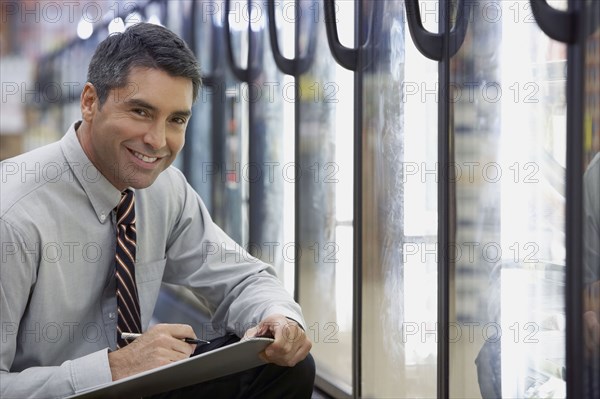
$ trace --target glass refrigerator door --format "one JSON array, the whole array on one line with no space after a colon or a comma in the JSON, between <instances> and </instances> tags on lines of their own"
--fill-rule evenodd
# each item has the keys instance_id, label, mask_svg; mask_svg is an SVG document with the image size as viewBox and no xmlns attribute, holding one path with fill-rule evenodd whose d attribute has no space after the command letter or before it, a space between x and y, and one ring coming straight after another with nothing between
<instances>
[{"instance_id":1,"label":"glass refrigerator door","mask_svg":"<svg viewBox=\"0 0 600 399\"><path fill-rule=\"evenodd\" d=\"M455 145L452 182L456 195L455 257L451 259L450 320L450 393L453 398L476 397L528 398L533 397L565 397L565 242L566 66L566 46L550 39L541 31L533 18L529 1L508 2L495 0L470 2L471 16L464 45L451 60L450 94L451 126Z\"/></svg>"},{"instance_id":2,"label":"glass refrigerator door","mask_svg":"<svg viewBox=\"0 0 600 399\"><path fill-rule=\"evenodd\" d=\"M202 101L211 101L212 113L212 163L207 166L211 168L210 177L212 181L212 216L216 223L239 244L246 247L248 240L248 179L243 179L242 168L248 165L248 108L249 102L244 100L242 93L248 93L248 83L239 81L232 72L232 65L227 65L226 48L215 48L210 66L213 79L211 88L203 93ZM233 62L241 68L247 68L248 40L248 19L243 17L240 11L246 2L234 1L230 2L230 13L225 15L225 2L221 0L211 3L211 8L202 8L208 12L202 18L204 23L212 21L214 25L213 35L218 38L213 42L221 42L226 46L225 17L229 23ZM198 45L205 42L200 38ZM205 7L201 3L196 6ZM212 12L219 9L222 12Z\"/></svg>"},{"instance_id":3,"label":"glass refrigerator door","mask_svg":"<svg viewBox=\"0 0 600 399\"><path fill-rule=\"evenodd\" d=\"M187 142L188 152L186 153L188 170L186 172L190 183L199 194L216 222L220 222L215 210L219 206L213 203L213 197L221 198L221 190L216 189L221 186L223 179L221 172L221 143L223 139L223 110L225 105L220 96L224 77L223 71L226 67L224 58L222 34L223 30L222 13L217 11L222 9L212 0L196 1L193 26L194 42L195 46L194 51L199 62L203 80L197 99L193 107L193 116L188 127Z\"/></svg>"},{"instance_id":4,"label":"glass refrigerator door","mask_svg":"<svg viewBox=\"0 0 600 399\"><path fill-rule=\"evenodd\" d=\"M60 139L64 133L62 130L62 119L60 102L49 102L45 93L45 88L56 86L56 82L61 82L57 72L59 65L58 60L56 56L50 56L39 63L36 80L40 93L34 103L29 106L32 111L32 120L28 134L23 136L23 150L26 151L33 149Z\"/></svg>"},{"instance_id":5,"label":"glass refrigerator door","mask_svg":"<svg viewBox=\"0 0 600 399\"><path fill-rule=\"evenodd\" d=\"M192 1L172 0L164 3L159 3L153 8L149 10L154 16L152 20L156 23L161 20L166 19L165 26L176 34L190 46L191 37ZM186 159L189 152L189 148L184 147L183 151L181 151L173 162L173 166L187 173L188 163L189 159ZM137 20L142 20L143 18L139 13L133 12L125 18L126 25L134 23ZM188 129L192 128L188 124ZM150 17L146 17L149 21Z\"/></svg>"},{"instance_id":6,"label":"glass refrigerator door","mask_svg":"<svg viewBox=\"0 0 600 399\"><path fill-rule=\"evenodd\" d=\"M279 278L286 282L286 288L293 294L294 280L294 265L282 249L294 242L294 206L293 185L286 182L281 172L286 165L293 161L294 123L284 124L285 113L294 112L291 108L285 106L292 98L286 96L283 74L278 70L269 47L268 26L266 3L250 6L251 29L253 36L253 51L258 59L256 71L242 96L243 100L249 102L249 150L248 163L242 167L242 178L249 182L249 239L248 250L254 256L274 266ZM291 143L291 151L286 151L286 147L290 148Z\"/></svg>"},{"instance_id":7,"label":"glass refrigerator door","mask_svg":"<svg viewBox=\"0 0 600 399\"><path fill-rule=\"evenodd\" d=\"M352 301L353 243L353 125L352 121L354 84L352 72L344 69L335 63L328 48L324 20L323 1L307 1L302 3L302 11L309 17L302 20L312 24L308 28L316 31L315 52L314 60L307 72L299 76L297 82L300 102L296 116L299 120L299 143L297 164L286 165L283 171L286 179L294 181L299 186L297 210L298 249L291 245L284 249L284 255L297 260L299 280L298 296L308 327L307 333L313 342L312 352L317 364L317 375L344 391L352 393ZM352 43L353 31L353 2L338 2L340 11L337 18L344 22L339 24L340 35L345 44Z\"/></svg>"},{"instance_id":8,"label":"glass refrigerator door","mask_svg":"<svg viewBox=\"0 0 600 399\"><path fill-rule=\"evenodd\" d=\"M585 399L600 398L600 7L597 2L587 0L585 5L588 18L585 24L586 35L584 73L584 138L583 143L584 167L585 171L583 179L583 248L584 252L583 261L584 266L583 273L583 336L580 341L583 346L583 394Z\"/></svg>"},{"instance_id":9,"label":"glass refrigerator door","mask_svg":"<svg viewBox=\"0 0 600 399\"><path fill-rule=\"evenodd\" d=\"M362 2L365 16L384 15L381 20L371 18L370 36L365 53L362 108L363 114L363 153L362 314L362 395L366 397L389 398L436 397L437 341L437 266L436 257L437 223L437 62L425 58L414 45L408 28L404 1L390 1L380 2L367 0ZM424 18L425 26L435 32L437 28L434 18ZM429 1L424 7L429 10L437 8L437 2Z\"/></svg>"}]
</instances>

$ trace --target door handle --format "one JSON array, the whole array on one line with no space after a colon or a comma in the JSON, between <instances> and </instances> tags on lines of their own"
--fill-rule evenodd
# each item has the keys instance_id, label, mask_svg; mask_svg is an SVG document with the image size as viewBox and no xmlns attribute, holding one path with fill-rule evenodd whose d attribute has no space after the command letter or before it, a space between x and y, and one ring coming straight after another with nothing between
<instances>
[{"instance_id":1,"label":"door handle","mask_svg":"<svg viewBox=\"0 0 600 399\"><path fill-rule=\"evenodd\" d=\"M341 44L338 34L337 25L337 18L335 8L335 0L325 0L324 5L326 30L329 47L332 55L338 64L347 69L355 71L358 69L359 56L359 52L370 44L373 40L379 36L381 30L383 15L383 8L384 2L379 0L374 1L370 23L365 39L355 47L347 47Z\"/></svg>"},{"instance_id":2,"label":"door handle","mask_svg":"<svg viewBox=\"0 0 600 399\"><path fill-rule=\"evenodd\" d=\"M283 73L294 76L298 76L306 72L309 68L313 61L316 47L316 29L311 31L309 38L307 52L304 56L297 56L291 59L284 57L280 50L276 27L275 12L275 0L267 0L268 14L268 22L269 34L273 56L276 64ZM299 41L299 30L301 26L302 11L296 14L295 22L297 27L295 41ZM295 9L298 10L300 6L298 0L295 1Z\"/></svg>"},{"instance_id":3,"label":"door handle","mask_svg":"<svg viewBox=\"0 0 600 399\"><path fill-rule=\"evenodd\" d=\"M248 47L247 66L245 69L240 67L236 64L233 52L229 17L231 6L231 0L225 0L224 7L224 27L226 51L228 63L234 75L238 80L249 83L257 77L261 68L260 55L254 57L255 50L253 47L254 43L253 36L254 34L251 28L251 18L250 14L252 7L252 1L248 0L248 11L249 15L248 28Z\"/></svg>"},{"instance_id":4,"label":"door handle","mask_svg":"<svg viewBox=\"0 0 600 399\"><path fill-rule=\"evenodd\" d=\"M423 26L419 8L418 0L406 0L405 4L406 8L407 20L411 36L415 45L424 56L432 60L441 61L443 56L443 33L432 33L425 29ZM471 7L465 3L465 0L458 0L458 6L455 26L449 31L449 57L455 55L462 45L465 39Z\"/></svg>"},{"instance_id":5,"label":"door handle","mask_svg":"<svg viewBox=\"0 0 600 399\"><path fill-rule=\"evenodd\" d=\"M575 43L577 34L576 25L577 13L570 11L562 11L555 9L548 4L546 0L530 0L530 3L533 15L537 23L543 32L552 39L566 43Z\"/></svg>"}]
</instances>

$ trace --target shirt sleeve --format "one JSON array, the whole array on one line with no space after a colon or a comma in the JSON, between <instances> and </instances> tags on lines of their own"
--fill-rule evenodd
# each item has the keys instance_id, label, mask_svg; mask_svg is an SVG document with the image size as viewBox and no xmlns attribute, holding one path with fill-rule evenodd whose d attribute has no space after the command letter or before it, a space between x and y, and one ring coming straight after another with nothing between
<instances>
[{"instance_id":1,"label":"shirt sleeve","mask_svg":"<svg viewBox=\"0 0 600 399\"><path fill-rule=\"evenodd\" d=\"M16 372L11 370L18 349L20 321L25 311L30 293L34 286L36 265L35 251L24 249L33 247L26 245L24 238L6 220L0 219L0 238L2 249L2 255L0 261L0 323L1 327L0 354L0 398L56 398L68 396L98 385L112 381L108 359L107 348L73 360L66 361L60 365L44 367L32 367Z\"/></svg>"},{"instance_id":2,"label":"shirt sleeve","mask_svg":"<svg viewBox=\"0 0 600 399\"><path fill-rule=\"evenodd\" d=\"M252 327L268 316L274 314L281 314L298 322L301 326L305 327L301 309L278 279L273 267L253 257L219 228L212 220L203 202L183 176L179 175L180 182L184 188L176 191L184 192L181 215L171 232L167 245L167 265L165 271L164 281L189 287L211 312L215 328L224 328L241 336L247 329Z\"/></svg>"}]
</instances>

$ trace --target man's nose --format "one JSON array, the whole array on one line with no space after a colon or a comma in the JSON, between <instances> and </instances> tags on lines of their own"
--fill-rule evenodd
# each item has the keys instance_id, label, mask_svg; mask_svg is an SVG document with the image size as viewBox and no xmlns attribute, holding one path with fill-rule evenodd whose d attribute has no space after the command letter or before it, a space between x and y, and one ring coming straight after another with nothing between
<instances>
[{"instance_id":1,"label":"man's nose","mask_svg":"<svg viewBox=\"0 0 600 399\"><path fill-rule=\"evenodd\" d=\"M150 145L154 149L158 149L162 148L166 146L166 132L165 123L157 122L151 126L144 136L144 143Z\"/></svg>"}]
</instances>

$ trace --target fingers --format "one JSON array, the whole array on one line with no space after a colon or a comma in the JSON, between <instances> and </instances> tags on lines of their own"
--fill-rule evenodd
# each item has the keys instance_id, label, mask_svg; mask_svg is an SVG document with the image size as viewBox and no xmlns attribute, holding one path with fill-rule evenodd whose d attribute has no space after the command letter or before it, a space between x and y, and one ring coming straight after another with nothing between
<instances>
[{"instance_id":1,"label":"fingers","mask_svg":"<svg viewBox=\"0 0 600 399\"><path fill-rule=\"evenodd\" d=\"M195 344L189 344L181 340L186 337L197 338L191 326L179 324L159 324L151 328L128 345L116 351L109 353L109 362L113 379L116 380L180 360L187 358L192 354L196 346Z\"/></svg>"},{"instance_id":2,"label":"fingers","mask_svg":"<svg viewBox=\"0 0 600 399\"><path fill-rule=\"evenodd\" d=\"M301 327L294 321L286 318L280 315L275 315L267 318L256 327L249 330L245 336L249 336L253 334L260 336L269 335L273 336L274 342L266 348L261 357L264 361L282 366L293 367L307 356L312 346L312 344Z\"/></svg>"},{"instance_id":3,"label":"fingers","mask_svg":"<svg viewBox=\"0 0 600 399\"><path fill-rule=\"evenodd\" d=\"M307 356L312 346L313 345L302 330L302 334L295 334L293 339L289 338L285 338L281 343L275 342L265 349L265 357L271 362L282 366L293 367Z\"/></svg>"},{"instance_id":4,"label":"fingers","mask_svg":"<svg viewBox=\"0 0 600 399\"><path fill-rule=\"evenodd\" d=\"M156 347L168 349L182 354L186 357L189 357L193 352L196 346L195 344L189 344L183 341L183 338L189 337L192 338L197 338L191 326L182 324L159 324L152 327L137 340L144 337L144 343L155 345Z\"/></svg>"},{"instance_id":5,"label":"fingers","mask_svg":"<svg viewBox=\"0 0 600 399\"><path fill-rule=\"evenodd\" d=\"M259 336L258 330L259 332L259 326L255 326L247 330L242 339L242 341L247 340L247 339Z\"/></svg>"},{"instance_id":6,"label":"fingers","mask_svg":"<svg viewBox=\"0 0 600 399\"><path fill-rule=\"evenodd\" d=\"M180 339L187 338L185 337L193 338L197 338L195 333L191 326L186 324L159 324L155 326L153 326L158 328L167 330L173 337Z\"/></svg>"},{"instance_id":7,"label":"fingers","mask_svg":"<svg viewBox=\"0 0 600 399\"><path fill-rule=\"evenodd\" d=\"M584 313L584 342L588 356L592 356L600 347L600 321L597 315L594 311L588 311Z\"/></svg>"}]
</instances>

